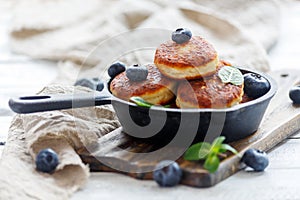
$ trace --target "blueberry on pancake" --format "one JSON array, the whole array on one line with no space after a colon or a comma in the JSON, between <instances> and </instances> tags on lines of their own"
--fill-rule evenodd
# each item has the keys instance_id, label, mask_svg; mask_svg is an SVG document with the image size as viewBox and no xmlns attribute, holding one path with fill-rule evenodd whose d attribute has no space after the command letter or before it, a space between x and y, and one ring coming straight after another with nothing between
<instances>
[{"instance_id":1,"label":"blueberry on pancake","mask_svg":"<svg viewBox=\"0 0 300 200\"><path fill-rule=\"evenodd\" d=\"M171 40L166 42L162 44L157 48L155 53L154 62L162 74L170 78L175 79L185 79L189 80L198 79L204 77L209 76L215 73L217 66L219 62L217 53L212 45L203 38L199 36L194 36L188 41L182 44L179 44Z\"/></svg>"},{"instance_id":2,"label":"blueberry on pancake","mask_svg":"<svg viewBox=\"0 0 300 200\"><path fill-rule=\"evenodd\" d=\"M111 81L110 86L110 90L114 96L124 100L129 101L130 97L135 96L139 96L147 102L157 105L163 105L169 102L174 98L174 94L176 89L176 81L163 76L154 64L149 64L145 65L148 70L147 79L140 81L131 81L126 75L126 71L119 74Z\"/></svg>"}]
</instances>

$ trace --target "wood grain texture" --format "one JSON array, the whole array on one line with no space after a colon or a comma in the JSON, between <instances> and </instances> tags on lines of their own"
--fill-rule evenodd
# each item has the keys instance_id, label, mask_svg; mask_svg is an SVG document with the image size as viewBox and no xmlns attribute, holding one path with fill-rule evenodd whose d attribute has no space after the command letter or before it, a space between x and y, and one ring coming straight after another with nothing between
<instances>
[{"instance_id":1,"label":"wood grain texture","mask_svg":"<svg viewBox=\"0 0 300 200\"><path fill-rule=\"evenodd\" d=\"M124 134L120 128L99 139L98 144L87 148L78 150L78 152L84 162L89 164L92 171L105 171L123 173L138 179L151 179L152 175L151 171L157 163L156 161L163 159L163 154L157 155L157 159L153 158L151 161L138 154L132 156L131 152L141 153L150 152L160 147L150 144L137 141ZM258 131L254 134L244 139L231 143L231 145L239 151L241 156L247 148L257 148L264 151L269 150L300 129L300 107L292 104L288 96L289 88L300 81L300 71L294 70L289 70L285 71L277 71L270 74L278 83L278 90L271 102L268 108ZM228 154L228 158L222 160L220 165L218 171L212 174L208 173L202 166L202 162L192 162L186 161L181 158L177 160L183 170L184 174L181 182L182 184L197 187L209 187L214 185L225 179L244 167L240 162L240 157ZM111 164L122 170L115 170L102 163ZM143 173L131 173L139 170L144 171L150 171ZM167 154L177 149L166 149Z\"/></svg>"}]
</instances>

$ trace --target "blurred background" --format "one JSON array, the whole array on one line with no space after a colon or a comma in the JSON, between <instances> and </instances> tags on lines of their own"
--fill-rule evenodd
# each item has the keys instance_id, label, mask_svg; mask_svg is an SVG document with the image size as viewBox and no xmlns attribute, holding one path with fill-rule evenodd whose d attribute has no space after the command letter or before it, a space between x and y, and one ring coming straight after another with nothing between
<instances>
[{"instance_id":1,"label":"blurred background","mask_svg":"<svg viewBox=\"0 0 300 200\"><path fill-rule=\"evenodd\" d=\"M100 63L105 56L103 52L91 54L94 49L102 42L132 30L148 28L148 33L151 37L151 29L156 28L172 31L179 27L186 27L191 29L194 35L201 35L213 44L218 52L221 59L225 59L235 64L266 71L300 67L298 37L300 33L299 23L300 15L300 2L295 0L253 0L249 1L239 0L218 1L214 0L187 0L181 1L159 0L88 0L0 0L0 7L0 105L1 127L8 127L12 114L7 105L9 97L32 94L37 92L47 84L73 84L78 77L78 71L89 76L96 71L102 73L107 67ZM135 53L134 55L123 60L127 63L150 61L141 53ZM112 51L121 47L116 43L107 50ZM2 141L6 136L6 130L2 130Z\"/></svg>"},{"instance_id":2,"label":"blurred background","mask_svg":"<svg viewBox=\"0 0 300 200\"><path fill-rule=\"evenodd\" d=\"M1 175L2 191L11 191L12 196L17 196L22 193L34 198L40 186L51 190L40 177L36 176L35 188L30 185L30 174L33 170L31 158L26 149L22 147L26 142L23 136L12 133L9 138L15 141L5 146L11 151L1 157L7 138L8 130L14 114L8 107L9 98L18 96L35 94L48 85L73 85L78 78L100 76L106 73L107 65L119 59L128 65L147 62L152 62L156 45L166 40L158 38L158 30L170 33L181 26L191 29L193 35L200 35L208 40L216 49L220 58L230 62L235 65L256 69L267 73L280 70L279 74L288 73L290 69L298 69L300 65L300 50L299 46L300 25L300 0L228 0L224 1L214 0L8 0L0 0L0 161L5 160L4 156L14 155L10 162L2 162L6 167ZM297 155L299 144L299 135L291 139L285 140L280 148L270 153L271 173L261 174L239 173L227 181L209 190L198 191L200 195L208 197L227 197L231 199L235 195L237 199L251 195L250 199L297 199L299 195L297 185L292 181L298 168ZM74 199L81 199L86 198L88 194L97 198L100 193L105 197L112 194L125 196L138 194L150 196L177 198L191 196L196 196L196 189L184 187L180 190L162 192L155 187L152 182L143 183L113 174L100 174L94 173L90 178L90 182L86 188L77 193ZM153 44L147 52L135 47L146 47L146 44ZM140 34L134 35L135 30L141 30ZM29 157L23 160L20 154ZM233 185L237 186L235 190L231 190ZM59 189L65 193L69 191ZM12 168L10 163L17 167ZM243 191L256 191L248 193ZM240 184L244 179L248 180ZM129 50L130 54L125 53Z\"/></svg>"}]
</instances>

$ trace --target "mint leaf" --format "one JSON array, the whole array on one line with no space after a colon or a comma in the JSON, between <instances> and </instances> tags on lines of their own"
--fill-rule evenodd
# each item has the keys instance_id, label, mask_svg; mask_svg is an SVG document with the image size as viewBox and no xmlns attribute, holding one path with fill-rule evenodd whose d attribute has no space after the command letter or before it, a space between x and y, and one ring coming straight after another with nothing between
<instances>
[{"instance_id":1,"label":"mint leaf","mask_svg":"<svg viewBox=\"0 0 300 200\"><path fill-rule=\"evenodd\" d=\"M200 142L200 143L195 144L188 148L186 152L185 151L184 159L187 160L200 160L206 158L206 157L209 153L211 148L211 145L208 143L204 142Z\"/></svg>"},{"instance_id":2,"label":"mint leaf","mask_svg":"<svg viewBox=\"0 0 300 200\"><path fill-rule=\"evenodd\" d=\"M130 102L131 101L138 105L139 106L150 108L152 105L153 107L153 104L146 102L143 98L136 96L134 96L130 98Z\"/></svg>"},{"instance_id":3,"label":"mint leaf","mask_svg":"<svg viewBox=\"0 0 300 200\"><path fill-rule=\"evenodd\" d=\"M221 68L218 73L219 78L221 79L223 83L231 83L235 85L242 85L244 81L244 79L243 75L239 69L235 67L231 66L225 66Z\"/></svg>"},{"instance_id":4,"label":"mint leaf","mask_svg":"<svg viewBox=\"0 0 300 200\"><path fill-rule=\"evenodd\" d=\"M220 152L219 151L223 142L224 142L225 138L224 136L219 136L221 137L218 137L213 141L212 146L212 151L216 153L216 154Z\"/></svg>"},{"instance_id":5,"label":"mint leaf","mask_svg":"<svg viewBox=\"0 0 300 200\"><path fill-rule=\"evenodd\" d=\"M211 149L212 146L208 143L206 142L202 142L202 144L200 148L198 153L199 159L205 159L208 155L210 153Z\"/></svg>"},{"instance_id":6,"label":"mint leaf","mask_svg":"<svg viewBox=\"0 0 300 200\"><path fill-rule=\"evenodd\" d=\"M209 171L211 173L213 173L218 169L220 162L219 156L226 157L226 154L222 154L228 151L238 155L238 153L234 148L227 144L223 144L224 140L225 142L225 138L224 136L220 136L220 137L215 138L211 145L210 144L206 142L202 142L195 144L188 148L184 155L184 159L187 160L193 161L197 160L201 160L205 159L205 161L203 167Z\"/></svg>"},{"instance_id":7,"label":"mint leaf","mask_svg":"<svg viewBox=\"0 0 300 200\"><path fill-rule=\"evenodd\" d=\"M234 149L234 148L227 144L222 144L220 150L220 152L225 153L223 152L229 151L235 154L238 154L237 150Z\"/></svg>"},{"instance_id":8,"label":"mint leaf","mask_svg":"<svg viewBox=\"0 0 300 200\"><path fill-rule=\"evenodd\" d=\"M155 106L155 105L145 101L144 99L138 96L134 96L130 98L130 101L138 105L138 106L150 108L150 107ZM168 104L169 105L165 105L162 107L169 108L172 106Z\"/></svg>"},{"instance_id":9,"label":"mint leaf","mask_svg":"<svg viewBox=\"0 0 300 200\"><path fill-rule=\"evenodd\" d=\"M208 156L204 163L204 166L202 166L210 172L211 173L215 173L213 172L217 171L218 168L220 163L220 160L216 154L210 154L212 155Z\"/></svg>"},{"instance_id":10,"label":"mint leaf","mask_svg":"<svg viewBox=\"0 0 300 200\"><path fill-rule=\"evenodd\" d=\"M212 146L219 146L224 142L225 138L224 136L220 136L216 138L215 138L212 144Z\"/></svg>"}]
</instances>

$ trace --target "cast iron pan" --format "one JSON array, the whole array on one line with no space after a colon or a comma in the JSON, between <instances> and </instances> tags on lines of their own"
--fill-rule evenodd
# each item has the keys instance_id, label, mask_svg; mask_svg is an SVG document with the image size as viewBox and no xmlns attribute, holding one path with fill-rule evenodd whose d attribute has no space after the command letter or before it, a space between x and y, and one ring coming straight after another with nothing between
<instances>
[{"instance_id":1,"label":"cast iron pan","mask_svg":"<svg viewBox=\"0 0 300 200\"><path fill-rule=\"evenodd\" d=\"M263 96L251 101L234 106L230 108L222 109L189 109L167 108L155 106L148 108L137 106L136 104L119 99L110 94L106 88L101 92L97 94L52 95L40 96L28 96L10 99L9 105L12 110L17 113L29 113L65 109L112 104L125 133L137 138L155 141L171 141L180 130L183 140L187 137L193 137L193 142L204 141L210 141L214 138L220 135L225 136L227 142L235 141L246 137L254 133L258 128L268 105L271 99L276 92L277 86L275 82L272 78L265 74L251 70L240 69L243 74L252 72L253 73L259 74L267 79L271 86L270 90Z\"/></svg>"}]
</instances>

